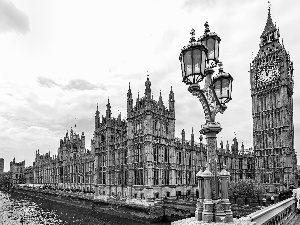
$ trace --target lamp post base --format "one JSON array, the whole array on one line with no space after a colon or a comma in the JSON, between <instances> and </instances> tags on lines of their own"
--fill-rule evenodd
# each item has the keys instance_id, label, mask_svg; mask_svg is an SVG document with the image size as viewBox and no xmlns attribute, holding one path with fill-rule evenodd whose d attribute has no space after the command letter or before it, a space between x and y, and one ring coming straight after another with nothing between
<instances>
[{"instance_id":1,"label":"lamp post base","mask_svg":"<svg viewBox=\"0 0 300 225\"><path fill-rule=\"evenodd\" d=\"M213 218L215 217L214 214L214 204L212 200L205 200L203 204L203 210L202 217L202 221L210 223L210 222L214 222L215 219Z\"/></svg>"},{"instance_id":2,"label":"lamp post base","mask_svg":"<svg viewBox=\"0 0 300 225\"><path fill-rule=\"evenodd\" d=\"M197 203L195 214L195 217L197 221L202 221L203 205L203 199L199 199L198 198Z\"/></svg>"}]
</instances>

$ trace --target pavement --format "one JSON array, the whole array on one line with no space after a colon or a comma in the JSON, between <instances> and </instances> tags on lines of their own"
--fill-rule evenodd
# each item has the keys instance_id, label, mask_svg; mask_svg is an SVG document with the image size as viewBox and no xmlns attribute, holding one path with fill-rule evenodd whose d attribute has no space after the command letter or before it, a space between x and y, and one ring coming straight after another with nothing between
<instances>
[{"instance_id":1,"label":"pavement","mask_svg":"<svg viewBox=\"0 0 300 225\"><path fill-rule=\"evenodd\" d=\"M290 221L290 225L300 225L300 214L295 214L297 215L293 218L294 219Z\"/></svg>"}]
</instances>

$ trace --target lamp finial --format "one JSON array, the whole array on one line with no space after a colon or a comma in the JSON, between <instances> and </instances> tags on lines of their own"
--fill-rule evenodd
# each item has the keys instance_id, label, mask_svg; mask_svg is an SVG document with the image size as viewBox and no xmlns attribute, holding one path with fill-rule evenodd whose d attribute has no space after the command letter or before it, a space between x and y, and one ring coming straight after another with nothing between
<instances>
[{"instance_id":1,"label":"lamp finial","mask_svg":"<svg viewBox=\"0 0 300 225\"><path fill-rule=\"evenodd\" d=\"M205 27L205 34L209 32L210 32L209 25L207 21L206 21L204 25Z\"/></svg>"},{"instance_id":2,"label":"lamp finial","mask_svg":"<svg viewBox=\"0 0 300 225\"><path fill-rule=\"evenodd\" d=\"M195 36L195 31L192 27L191 33L190 31L191 37L189 42L192 43L196 41Z\"/></svg>"}]
</instances>

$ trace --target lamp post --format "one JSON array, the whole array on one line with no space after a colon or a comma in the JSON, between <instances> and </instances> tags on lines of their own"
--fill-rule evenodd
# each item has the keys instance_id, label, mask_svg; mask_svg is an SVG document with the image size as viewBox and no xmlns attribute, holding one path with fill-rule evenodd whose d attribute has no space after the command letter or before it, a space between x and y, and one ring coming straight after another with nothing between
<instances>
[{"instance_id":1,"label":"lamp post","mask_svg":"<svg viewBox=\"0 0 300 225\"><path fill-rule=\"evenodd\" d=\"M232 214L227 196L228 191L225 184L230 175L224 167L220 176L217 171L216 136L222 129L220 123L215 121L215 117L218 112L223 113L227 108L225 104L231 100L232 83L233 79L231 75L223 71L222 64L219 60L219 44L221 40L219 36L215 33L210 31L208 23L206 21L204 34L196 42L195 35L195 30L192 28L189 44L182 49L179 58L181 65L183 81L188 86L188 90L192 95L197 97L203 106L206 122L201 127L200 133L206 135L207 147L207 159L208 163L205 171L197 173L198 182L200 182L199 187L199 192L204 194L197 200L196 219L208 222L229 222L233 221ZM218 74L213 70L218 66ZM221 179L223 182L221 185ZM227 199L221 199L225 197Z\"/></svg>"}]
</instances>

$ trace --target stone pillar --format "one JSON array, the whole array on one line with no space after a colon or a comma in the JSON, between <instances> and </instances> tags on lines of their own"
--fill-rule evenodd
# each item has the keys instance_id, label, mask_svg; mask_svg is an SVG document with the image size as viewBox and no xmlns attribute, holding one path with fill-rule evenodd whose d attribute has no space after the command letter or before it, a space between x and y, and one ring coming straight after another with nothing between
<instances>
[{"instance_id":1,"label":"stone pillar","mask_svg":"<svg viewBox=\"0 0 300 225\"><path fill-rule=\"evenodd\" d=\"M230 174L225 168L220 172L219 178L220 176L221 188L221 204L225 214L227 215L223 221L226 222L232 222L233 220L233 215L231 209L231 204L228 198L228 185Z\"/></svg>"},{"instance_id":2,"label":"stone pillar","mask_svg":"<svg viewBox=\"0 0 300 225\"><path fill-rule=\"evenodd\" d=\"M219 199L219 192L217 174L217 155L216 148L217 150L216 134L218 134L222 129L219 123L215 122L209 122L201 126L201 130L200 132L206 135L207 149L207 160L210 161L211 170L209 171L213 174L212 185L211 183L212 188L211 193L212 191L212 199L215 200Z\"/></svg>"},{"instance_id":3,"label":"stone pillar","mask_svg":"<svg viewBox=\"0 0 300 225\"><path fill-rule=\"evenodd\" d=\"M214 204L212 200L212 193L211 186L213 175L210 171L211 170L210 161L208 165L208 166L204 172L203 171L202 176L204 180L204 198L203 207L202 220L205 222L213 222L214 220L214 215L213 208Z\"/></svg>"},{"instance_id":4,"label":"stone pillar","mask_svg":"<svg viewBox=\"0 0 300 225\"><path fill-rule=\"evenodd\" d=\"M199 197L197 200L197 204L195 213L195 217L197 221L202 221L203 206L204 196L204 180L202 176L203 173L202 168L201 168L199 172L196 175L198 181Z\"/></svg>"}]
</instances>

